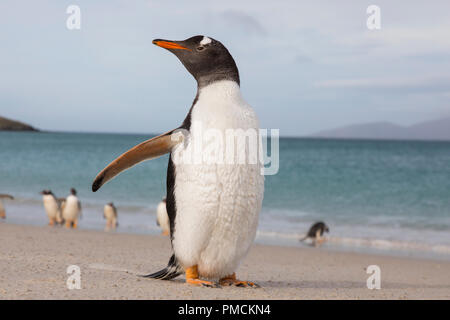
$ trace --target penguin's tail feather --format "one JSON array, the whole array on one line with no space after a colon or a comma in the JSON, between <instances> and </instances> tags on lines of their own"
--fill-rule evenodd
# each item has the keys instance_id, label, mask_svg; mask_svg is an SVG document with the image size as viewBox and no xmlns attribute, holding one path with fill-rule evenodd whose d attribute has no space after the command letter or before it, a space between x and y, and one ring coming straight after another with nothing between
<instances>
[{"instance_id":1,"label":"penguin's tail feather","mask_svg":"<svg viewBox=\"0 0 450 320\"><path fill-rule=\"evenodd\" d=\"M164 280L171 280L184 273L183 269L179 264L174 254L173 254L170 259L168 263L167 267L154 273L153 273L146 275L142 275L142 277L149 278Z\"/></svg>"}]
</instances>

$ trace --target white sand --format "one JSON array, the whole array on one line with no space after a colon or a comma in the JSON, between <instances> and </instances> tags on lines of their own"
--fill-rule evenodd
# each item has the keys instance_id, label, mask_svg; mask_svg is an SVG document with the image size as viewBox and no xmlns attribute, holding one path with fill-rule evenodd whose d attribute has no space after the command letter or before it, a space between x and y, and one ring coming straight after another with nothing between
<instances>
[{"instance_id":1,"label":"white sand","mask_svg":"<svg viewBox=\"0 0 450 320\"><path fill-rule=\"evenodd\" d=\"M256 282L263 287L258 289L226 287L220 289L195 287L185 284L182 276L172 282L140 278L136 274L153 272L165 266L170 256L170 245L168 237L160 236L138 235L44 227L23 226L0 223L0 299L7 299L450 299L450 262L349 253L331 252L323 249L282 247L255 245L237 273L239 278ZM369 290L366 286L366 267L373 264L381 267L381 290ZM69 290L66 286L66 267L74 264L81 268L81 290Z\"/></svg>"}]
</instances>

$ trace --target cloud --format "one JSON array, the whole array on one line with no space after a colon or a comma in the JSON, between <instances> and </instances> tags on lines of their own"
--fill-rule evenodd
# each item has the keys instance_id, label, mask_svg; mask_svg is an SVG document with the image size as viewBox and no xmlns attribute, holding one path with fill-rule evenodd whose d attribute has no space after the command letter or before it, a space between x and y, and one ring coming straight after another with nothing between
<instances>
[{"instance_id":1,"label":"cloud","mask_svg":"<svg viewBox=\"0 0 450 320\"><path fill-rule=\"evenodd\" d=\"M296 63L305 64L310 64L314 63L314 61L310 56L303 54L297 54L294 59L294 60Z\"/></svg>"},{"instance_id":2,"label":"cloud","mask_svg":"<svg viewBox=\"0 0 450 320\"><path fill-rule=\"evenodd\" d=\"M253 17L245 13L238 11L232 10L228 10L219 14L229 26L234 27L238 27L247 33L254 35L264 36L267 35L267 32L263 26Z\"/></svg>"},{"instance_id":3,"label":"cloud","mask_svg":"<svg viewBox=\"0 0 450 320\"><path fill-rule=\"evenodd\" d=\"M439 75L437 76L407 77L396 77L368 78L338 79L319 81L315 82L313 86L320 88L335 88L358 89L392 90L403 91L407 90L422 91L446 92L450 91L450 77L446 75Z\"/></svg>"}]
</instances>

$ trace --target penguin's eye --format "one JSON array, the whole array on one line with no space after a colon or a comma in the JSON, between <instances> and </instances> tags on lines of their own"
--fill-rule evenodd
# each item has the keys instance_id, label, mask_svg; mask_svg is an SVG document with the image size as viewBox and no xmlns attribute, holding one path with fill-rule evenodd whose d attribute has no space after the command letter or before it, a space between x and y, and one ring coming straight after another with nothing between
<instances>
[{"instance_id":1,"label":"penguin's eye","mask_svg":"<svg viewBox=\"0 0 450 320\"><path fill-rule=\"evenodd\" d=\"M203 46L200 46L196 48L198 50L196 51L200 51L204 50L204 47Z\"/></svg>"}]
</instances>

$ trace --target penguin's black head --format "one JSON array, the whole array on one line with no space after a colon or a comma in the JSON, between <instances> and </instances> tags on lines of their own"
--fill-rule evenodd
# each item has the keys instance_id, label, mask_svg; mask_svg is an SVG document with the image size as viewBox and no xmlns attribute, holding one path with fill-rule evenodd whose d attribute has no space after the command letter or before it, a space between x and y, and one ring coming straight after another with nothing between
<instances>
[{"instance_id":1,"label":"penguin's black head","mask_svg":"<svg viewBox=\"0 0 450 320\"><path fill-rule=\"evenodd\" d=\"M221 80L229 80L236 81L239 85L239 73L235 62L231 55L222 43L214 39L204 36L195 36L183 41L177 41L158 39L153 40L153 44L157 45L166 49L176 55L186 68L193 76L197 81L200 88L213 82Z\"/></svg>"},{"instance_id":2,"label":"penguin's black head","mask_svg":"<svg viewBox=\"0 0 450 320\"><path fill-rule=\"evenodd\" d=\"M42 191L41 190L40 194L45 195L52 195L53 194L51 190L48 190L46 189Z\"/></svg>"},{"instance_id":3,"label":"penguin's black head","mask_svg":"<svg viewBox=\"0 0 450 320\"><path fill-rule=\"evenodd\" d=\"M76 189L75 188L71 188L70 191L72 195L76 195L77 193Z\"/></svg>"},{"instance_id":4,"label":"penguin's black head","mask_svg":"<svg viewBox=\"0 0 450 320\"><path fill-rule=\"evenodd\" d=\"M114 206L113 202L109 202L108 205L112 207L114 207Z\"/></svg>"}]
</instances>

